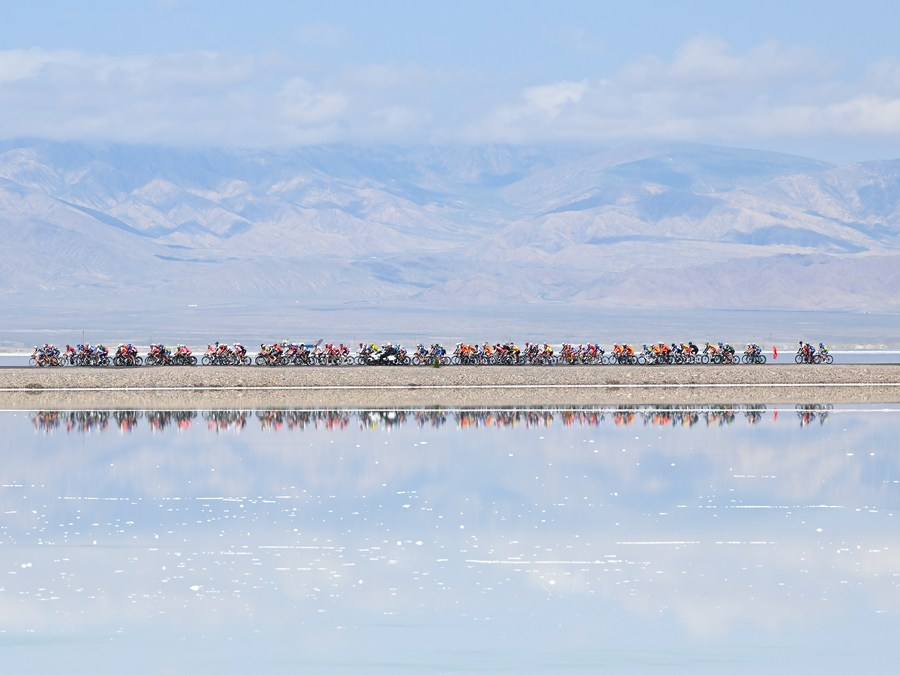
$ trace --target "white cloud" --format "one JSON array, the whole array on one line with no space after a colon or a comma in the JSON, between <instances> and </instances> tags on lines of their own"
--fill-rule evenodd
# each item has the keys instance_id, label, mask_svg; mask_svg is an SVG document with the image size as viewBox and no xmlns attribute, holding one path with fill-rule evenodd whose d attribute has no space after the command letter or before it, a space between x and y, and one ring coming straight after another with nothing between
<instances>
[{"instance_id":1,"label":"white cloud","mask_svg":"<svg viewBox=\"0 0 900 675\"><path fill-rule=\"evenodd\" d=\"M813 117L814 122L821 120L819 127L823 133L836 132L848 128L853 129L855 133L865 135L895 135L900 133L900 99L892 99L871 95L865 95L850 100L839 102L826 106Z\"/></svg>"},{"instance_id":2,"label":"white cloud","mask_svg":"<svg viewBox=\"0 0 900 675\"><path fill-rule=\"evenodd\" d=\"M809 50L769 41L739 53L717 37L701 36L685 42L668 61L648 54L611 73L599 72L588 78L529 83L522 87L472 71L432 71L413 63L374 63L349 69L297 62L278 54L246 55L200 51L154 56L113 57L72 51L0 50L0 127L7 137L20 136L236 146L258 146L341 141L384 142L452 141L509 142L673 140L772 146L786 139L893 141L900 129L900 64L890 60L877 61L853 80L841 71L839 65ZM340 30L319 24L297 28L298 41L322 40L336 47L342 39Z\"/></svg>"},{"instance_id":3,"label":"white cloud","mask_svg":"<svg viewBox=\"0 0 900 675\"><path fill-rule=\"evenodd\" d=\"M0 53L0 85L32 77L36 74L44 62L40 50L11 50Z\"/></svg>"},{"instance_id":4,"label":"white cloud","mask_svg":"<svg viewBox=\"0 0 900 675\"><path fill-rule=\"evenodd\" d=\"M501 102L466 129L469 139L519 142L552 140L591 141L611 143L639 140L663 140L771 145L785 139L851 139L875 135L894 136L900 128L900 70L892 62L874 64L860 81L838 80L837 65L805 48L786 49L770 41L741 53L734 53L724 41L706 35L686 42L668 63L652 54L635 60L617 72L579 83L576 90L566 81L521 89L517 102Z\"/></svg>"},{"instance_id":5,"label":"white cloud","mask_svg":"<svg viewBox=\"0 0 900 675\"><path fill-rule=\"evenodd\" d=\"M568 107L581 101L587 89L587 82L560 82L555 84L532 87L526 90L523 96L529 108L541 114L552 118L557 117Z\"/></svg>"},{"instance_id":6,"label":"white cloud","mask_svg":"<svg viewBox=\"0 0 900 675\"><path fill-rule=\"evenodd\" d=\"M564 82L525 88L521 95L521 103L499 106L490 117L485 128L487 137L494 136L504 141L519 142L527 142L529 133L536 132L544 138L553 125L563 116L571 118L578 115L578 105L589 91L588 82ZM468 132L477 138L479 131L473 126Z\"/></svg>"},{"instance_id":7,"label":"white cloud","mask_svg":"<svg viewBox=\"0 0 900 675\"><path fill-rule=\"evenodd\" d=\"M831 67L826 62L807 50L801 49L784 50L777 42L770 41L748 50L746 54L733 54L724 40L709 36L702 36L688 41L678 50L671 64L663 64L658 74L663 76L670 82L682 85L693 84L740 83L744 85L755 83L767 87L812 76L817 77Z\"/></svg>"},{"instance_id":8,"label":"white cloud","mask_svg":"<svg viewBox=\"0 0 900 675\"><path fill-rule=\"evenodd\" d=\"M317 88L309 82L298 77L286 83L278 93L277 98L279 103L278 112L280 118L290 125L318 125L339 119L347 107L347 96L338 92L328 92Z\"/></svg>"}]
</instances>

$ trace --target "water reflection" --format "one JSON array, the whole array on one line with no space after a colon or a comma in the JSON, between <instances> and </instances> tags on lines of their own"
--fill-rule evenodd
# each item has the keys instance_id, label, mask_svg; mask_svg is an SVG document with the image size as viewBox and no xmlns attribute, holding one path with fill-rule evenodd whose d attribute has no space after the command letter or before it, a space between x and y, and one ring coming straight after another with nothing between
<instances>
[{"instance_id":1,"label":"water reflection","mask_svg":"<svg viewBox=\"0 0 900 675\"><path fill-rule=\"evenodd\" d=\"M266 432L301 431L308 429L338 431L351 428L375 431L411 425L415 427L473 429L488 427L512 427L539 428L553 425L595 427L605 425L624 426L691 427L696 426L728 426L738 421L751 425L780 422L784 424L799 420L800 427L826 423L831 405L809 404L781 410L763 405L733 406L643 406L556 410L548 409L424 410L278 410L254 411L233 410L217 411L37 411L30 416L34 429L43 432L95 433L116 429L123 432L133 431L142 421L154 432L183 431L200 419L209 430L239 432L253 423Z\"/></svg>"},{"instance_id":2,"label":"water reflection","mask_svg":"<svg viewBox=\"0 0 900 675\"><path fill-rule=\"evenodd\" d=\"M0 647L9 672L159 672L222 673L571 672L892 672L900 605L900 451L897 441L900 411L871 408L640 406L570 410L218 411L0 412L4 443L0 476Z\"/></svg>"}]
</instances>

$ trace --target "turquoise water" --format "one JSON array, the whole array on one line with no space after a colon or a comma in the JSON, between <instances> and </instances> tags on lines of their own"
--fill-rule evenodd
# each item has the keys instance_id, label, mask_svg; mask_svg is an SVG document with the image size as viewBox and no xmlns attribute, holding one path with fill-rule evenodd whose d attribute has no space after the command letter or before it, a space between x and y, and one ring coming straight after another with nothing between
<instances>
[{"instance_id":1,"label":"turquoise water","mask_svg":"<svg viewBox=\"0 0 900 675\"><path fill-rule=\"evenodd\" d=\"M4 448L0 473L0 661L8 672L123 673L507 673L754 673L843 672L893 673L900 614L900 449L897 442L900 408L820 406L648 407L585 410L397 411L0 412Z\"/></svg>"}]
</instances>

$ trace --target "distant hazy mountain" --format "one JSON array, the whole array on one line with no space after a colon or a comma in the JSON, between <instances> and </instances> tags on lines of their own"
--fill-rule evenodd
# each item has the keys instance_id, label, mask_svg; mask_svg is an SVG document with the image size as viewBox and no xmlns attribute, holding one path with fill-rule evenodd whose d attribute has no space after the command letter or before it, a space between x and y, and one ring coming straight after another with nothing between
<instances>
[{"instance_id":1,"label":"distant hazy mountain","mask_svg":"<svg viewBox=\"0 0 900 675\"><path fill-rule=\"evenodd\" d=\"M809 159L772 153L695 145L641 146L614 149L489 147L314 147L279 151L177 150L159 147L9 141L0 143L0 296L22 307L28 297L84 304L94 297L105 310L136 303L160 312L217 298L264 306L443 307L454 309L570 304L579 307L898 309L900 295L900 161L835 166Z\"/></svg>"}]
</instances>

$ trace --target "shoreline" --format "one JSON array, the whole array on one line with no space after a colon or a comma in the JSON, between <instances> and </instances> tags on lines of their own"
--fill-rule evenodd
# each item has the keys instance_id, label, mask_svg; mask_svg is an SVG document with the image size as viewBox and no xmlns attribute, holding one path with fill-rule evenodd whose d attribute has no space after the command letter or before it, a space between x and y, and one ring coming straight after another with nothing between
<instances>
[{"instance_id":1,"label":"shoreline","mask_svg":"<svg viewBox=\"0 0 900 675\"><path fill-rule=\"evenodd\" d=\"M19 410L153 410L402 408L573 407L599 405L745 404L900 403L900 365L780 365L774 366L590 366L557 367L521 366L372 367L309 367L244 368L234 367L70 368L40 369L26 368L0 368L0 409Z\"/></svg>"}]
</instances>

